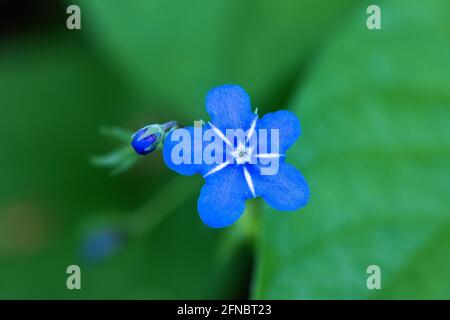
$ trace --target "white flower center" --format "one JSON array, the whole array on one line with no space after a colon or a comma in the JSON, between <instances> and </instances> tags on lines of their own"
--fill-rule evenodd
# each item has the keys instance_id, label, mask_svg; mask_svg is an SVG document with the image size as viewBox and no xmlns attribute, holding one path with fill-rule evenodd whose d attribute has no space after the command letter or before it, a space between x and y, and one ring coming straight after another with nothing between
<instances>
[{"instance_id":1,"label":"white flower center","mask_svg":"<svg viewBox=\"0 0 450 320\"><path fill-rule=\"evenodd\" d=\"M242 164L249 163L253 152L253 148L249 147L246 147L245 144L240 143L235 150L234 150L230 153L234 158L237 164Z\"/></svg>"},{"instance_id":2,"label":"white flower center","mask_svg":"<svg viewBox=\"0 0 450 320\"><path fill-rule=\"evenodd\" d=\"M265 159L277 158L285 156L281 154L269 153L253 154L254 147L246 147L246 145L250 140L254 133L256 128L256 124L258 117L256 116L253 121L245 139L244 143L239 143L238 146L231 151L230 154L235 160L237 164L241 165L251 162L252 156L256 158L267 158ZM251 193L253 197L256 197L256 193L252 178L250 173L246 166L242 166L243 173L247 184ZM218 165L205 174L204 177L206 177L210 175L220 171L232 163L232 161L227 161ZM210 122L209 124L216 134L229 146L233 149L233 145L219 129L212 124Z\"/></svg>"}]
</instances>

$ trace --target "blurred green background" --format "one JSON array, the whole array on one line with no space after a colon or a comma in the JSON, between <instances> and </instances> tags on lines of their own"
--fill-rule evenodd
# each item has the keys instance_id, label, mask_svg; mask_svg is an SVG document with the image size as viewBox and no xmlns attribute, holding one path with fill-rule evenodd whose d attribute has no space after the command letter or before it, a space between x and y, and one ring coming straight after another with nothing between
<instances>
[{"instance_id":1,"label":"blurred green background","mask_svg":"<svg viewBox=\"0 0 450 320\"><path fill-rule=\"evenodd\" d=\"M446 0L410 1L217 0L166 1L160 0L60 1L1 1L0 18L0 299L199 299L239 298L272 299L351 299L450 298L450 2ZM216 230L205 227L197 215L196 204L202 181L199 177L181 177L166 168L159 153L151 154L129 171L116 177L90 163L90 157L110 151L119 144L98 134L101 126L117 126L135 130L147 124L175 120L187 123L206 116L203 97L210 88L227 83L239 84L247 90L262 114L279 109L292 109L302 122L303 134L287 158L303 172L311 188L311 202L297 213L276 212L259 200L248 201L248 212L231 228ZM366 26L368 4L379 4L382 14L382 30L369 31ZM366 289L366 267L379 264L382 275L382 290ZM66 289L66 268L73 263L81 266L81 290ZM82 30L66 29L67 5L80 5ZM98 233L114 234L96 247ZM126 237L115 231L116 226L132 230Z\"/></svg>"}]
</instances>

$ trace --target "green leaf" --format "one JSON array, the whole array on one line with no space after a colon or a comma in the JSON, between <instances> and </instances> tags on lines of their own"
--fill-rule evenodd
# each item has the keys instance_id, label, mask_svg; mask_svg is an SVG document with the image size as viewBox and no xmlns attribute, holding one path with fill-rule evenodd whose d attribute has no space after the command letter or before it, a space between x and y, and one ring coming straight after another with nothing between
<instances>
[{"instance_id":1,"label":"green leaf","mask_svg":"<svg viewBox=\"0 0 450 320\"><path fill-rule=\"evenodd\" d=\"M98 156L93 156L91 160L94 165L98 166L109 167L113 167L123 162L125 158L127 158L130 154L133 155L133 150L128 146L126 146L119 149L113 151L107 154Z\"/></svg>"},{"instance_id":2,"label":"green leaf","mask_svg":"<svg viewBox=\"0 0 450 320\"><path fill-rule=\"evenodd\" d=\"M185 115L199 117L204 111L204 99L206 92L215 86L227 83L236 83L242 85L250 92L255 106L269 105L268 100L285 95L289 84L311 52L344 11L357 0L347 0L329 3L325 6L318 6L316 0L283 0L275 2L271 0L220 0L216 1L198 0L184 2L159 0L155 1L138 0L130 3L117 0L105 2L78 0L83 9L85 29L94 44L103 50L121 73L129 77L145 94L159 97L164 108Z\"/></svg>"},{"instance_id":3,"label":"green leaf","mask_svg":"<svg viewBox=\"0 0 450 320\"><path fill-rule=\"evenodd\" d=\"M123 146L103 155L92 156L91 159L92 164L99 167L103 167L111 169L111 175L114 176L126 172L138 162L142 157L135 153L130 144L132 138L133 132L117 127L109 127L103 126L99 129L101 134L106 137L113 138L120 142Z\"/></svg>"},{"instance_id":4,"label":"green leaf","mask_svg":"<svg viewBox=\"0 0 450 320\"><path fill-rule=\"evenodd\" d=\"M311 200L307 206L295 213L282 213L266 208L253 290L254 298L340 298L376 299L405 298L450 298L450 183L448 176L450 149L450 76L449 1L436 1L427 2L391 1L380 4L382 12L382 31L369 31L365 26L365 7L361 6L340 32L325 48L307 80L291 104L299 117L303 127L303 137L286 159L295 163L304 173L311 189ZM380 265L382 286L381 290L368 290L366 286L366 268L370 265Z\"/></svg>"},{"instance_id":5,"label":"green leaf","mask_svg":"<svg viewBox=\"0 0 450 320\"><path fill-rule=\"evenodd\" d=\"M100 127L100 132L103 136L108 137L115 138L118 142L122 142L124 144L129 145L132 139L133 132L130 130L125 129L118 127L111 127L104 126Z\"/></svg>"},{"instance_id":6,"label":"green leaf","mask_svg":"<svg viewBox=\"0 0 450 320\"><path fill-rule=\"evenodd\" d=\"M137 163L142 157L136 154L132 148L129 145L115 150L103 155L99 155L91 157L91 161L93 165L110 169L112 169L110 174L114 176L123 173L127 171Z\"/></svg>"}]
</instances>

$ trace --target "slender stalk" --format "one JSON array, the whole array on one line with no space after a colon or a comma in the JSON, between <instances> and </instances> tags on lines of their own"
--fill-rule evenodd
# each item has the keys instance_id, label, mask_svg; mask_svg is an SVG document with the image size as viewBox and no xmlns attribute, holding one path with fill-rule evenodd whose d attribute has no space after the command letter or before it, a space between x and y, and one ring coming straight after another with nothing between
<instances>
[{"instance_id":1,"label":"slender stalk","mask_svg":"<svg viewBox=\"0 0 450 320\"><path fill-rule=\"evenodd\" d=\"M185 201L198 192L200 186L197 181L193 182L192 179L187 179L181 176L173 179L161 188L143 206L126 218L124 225L122 226L127 234L133 235L137 235L149 232L166 218Z\"/></svg>"}]
</instances>

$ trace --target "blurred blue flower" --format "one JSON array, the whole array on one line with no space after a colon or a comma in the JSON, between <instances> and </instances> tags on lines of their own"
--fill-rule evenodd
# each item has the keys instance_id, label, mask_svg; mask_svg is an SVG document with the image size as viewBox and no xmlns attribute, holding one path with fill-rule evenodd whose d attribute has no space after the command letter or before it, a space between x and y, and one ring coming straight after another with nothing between
<instances>
[{"instance_id":1,"label":"blurred blue flower","mask_svg":"<svg viewBox=\"0 0 450 320\"><path fill-rule=\"evenodd\" d=\"M173 170L184 175L201 174L205 179L205 184L201 190L198 202L198 211L203 222L210 227L217 228L229 226L239 218L245 209L246 199L261 197L272 207L278 210L293 211L305 206L309 198L309 189L303 176L296 168L284 161L285 152L297 140L301 133L300 124L295 115L288 111L280 111L268 114L258 120L258 114L251 111L250 99L245 90L236 85L223 85L210 91L206 98L206 109L211 118L211 122L197 126L177 129L169 133L164 142L163 154L166 165ZM213 137L206 138L204 131L213 131L214 141L219 141L224 147L222 156L218 147L212 155L222 157L223 161L211 163L203 155ZM188 149L189 155L182 154L183 159L191 160L180 162L176 155L180 148L180 137L187 138L185 132L189 133ZM241 129L245 134L229 136L228 131L238 132L235 129ZM202 130L200 144L196 139L198 129ZM275 172L270 172L272 166Z\"/></svg>"},{"instance_id":2,"label":"blurred blue flower","mask_svg":"<svg viewBox=\"0 0 450 320\"><path fill-rule=\"evenodd\" d=\"M124 243L125 238L123 233L115 229L102 229L96 231L89 235L84 243L82 250L82 254L85 261L89 263L97 263L110 256L117 252Z\"/></svg>"}]
</instances>

